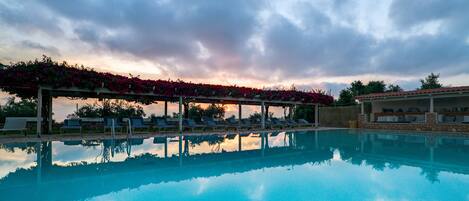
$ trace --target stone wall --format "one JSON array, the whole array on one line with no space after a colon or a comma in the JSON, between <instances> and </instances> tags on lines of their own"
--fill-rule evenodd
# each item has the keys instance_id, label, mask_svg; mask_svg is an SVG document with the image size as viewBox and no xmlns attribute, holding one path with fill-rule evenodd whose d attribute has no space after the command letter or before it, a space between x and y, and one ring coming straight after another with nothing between
<instances>
[{"instance_id":1,"label":"stone wall","mask_svg":"<svg viewBox=\"0 0 469 201\"><path fill-rule=\"evenodd\" d=\"M371 129L394 130L407 130L412 131L410 130L421 131L431 131L454 132L469 132L469 124L444 123L437 123L437 113L426 113L425 115L426 119L426 123L382 123L366 122L366 115L358 114L358 124L359 128Z\"/></svg>"},{"instance_id":2,"label":"stone wall","mask_svg":"<svg viewBox=\"0 0 469 201\"><path fill-rule=\"evenodd\" d=\"M328 127L349 127L348 121L352 120L353 121L357 121L358 114L360 113L360 106L358 105L354 105L352 106L345 106L325 107L321 107L319 110L319 122L321 126Z\"/></svg>"}]
</instances>

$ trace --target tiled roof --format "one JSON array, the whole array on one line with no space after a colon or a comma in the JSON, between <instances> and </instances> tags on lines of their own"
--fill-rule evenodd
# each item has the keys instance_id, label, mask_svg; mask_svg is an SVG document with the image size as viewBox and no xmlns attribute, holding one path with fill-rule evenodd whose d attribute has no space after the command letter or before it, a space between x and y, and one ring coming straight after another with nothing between
<instances>
[{"instance_id":1,"label":"tiled roof","mask_svg":"<svg viewBox=\"0 0 469 201\"><path fill-rule=\"evenodd\" d=\"M436 95L449 94L464 92L469 92L469 86L461 86L457 87L447 87L432 89L417 90L409 91L396 92L378 93L357 96L356 99L361 100L371 100L375 99L392 98L396 98L410 96Z\"/></svg>"}]
</instances>

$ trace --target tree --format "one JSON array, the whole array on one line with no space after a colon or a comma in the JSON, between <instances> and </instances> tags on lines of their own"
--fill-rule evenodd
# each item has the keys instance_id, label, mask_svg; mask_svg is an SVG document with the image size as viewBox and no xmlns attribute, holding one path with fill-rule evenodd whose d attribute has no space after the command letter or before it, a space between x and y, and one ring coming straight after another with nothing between
<instances>
[{"instance_id":1,"label":"tree","mask_svg":"<svg viewBox=\"0 0 469 201\"><path fill-rule=\"evenodd\" d=\"M296 119L304 119L310 122L314 122L314 106L308 105L300 105L295 108L295 110L293 118Z\"/></svg>"},{"instance_id":2,"label":"tree","mask_svg":"<svg viewBox=\"0 0 469 201\"><path fill-rule=\"evenodd\" d=\"M200 105L192 104L191 104L189 108L189 117L197 121L201 121L202 117L222 118L224 117L225 113L225 108L222 106L221 106L214 104L209 105L208 107L204 109Z\"/></svg>"},{"instance_id":3,"label":"tree","mask_svg":"<svg viewBox=\"0 0 469 201\"><path fill-rule=\"evenodd\" d=\"M385 90L386 86L384 82L385 81L369 81L367 85L365 87L365 93L363 94L379 93L383 93Z\"/></svg>"},{"instance_id":4,"label":"tree","mask_svg":"<svg viewBox=\"0 0 469 201\"><path fill-rule=\"evenodd\" d=\"M389 84L387 87L387 88L385 92L400 92L404 90L398 85Z\"/></svg>"},{"instance_id":5,"label":"tree","mask_svg":"<svg viewBox=\"0 0 469 201\"><path fill-rule=\"evenodd\" d=\"M353 94L350 90L346 89L345 89L340 92L339 98L336 103L337 105L341 105L345 106L348 105L352 105L356 103L354 99L354 95Z\"/></svg>"},{"instance_id":6,"label":"tree","mask_svg":"<svg viewBox=\"0 0 469 201\"><path fill-rule=\"evenodd\" d=\"M439 79L440 74L434 74L433 72L425 78L420 80L421 84L420 90L421 89L430 89L441 88L442 86L442 84L440 84L438 79Z\"/></svg>"},{"instance_id":7,"label":"tree","mask_svg":"<svg viewBox=\"0 0 469 201\"><path fill-rule=\"evenodd\" d=\"M16 97L10 97L6 99L8 100L7 101L4 106L0 106L0 121L4 123L5 117L33 117L37 115L37 105L36 100L32 99L20 99L20 101L16 101Z\"/></svg>"},{"instance_id":8,"label":"tree","mask_svg":"<svg viewBox=\"0 0 469 201\"><path fill-rule=\"evenodd\" d=\"M138 117L145 116L143 109L140 105L134 104L121 100L109 101L111 100L103 100L101 105L97 102L91 104L87 104L79 108L73 115L81 118L86 117L92 118L101 117L121 117L119 118L128 117L133 117L137 116Z\"/></svg>"},{"instance_id":9,"label":"tree","mask_svg":"<svg viewBox=\"0 0 469 201\"><path fill-rule=\"evenodd\" d=\"M353 96L357 96L361 95L365 93L365 90L366 86L359 80L355 81L353 81L350 85L352 86L349 89Z\"/></svg>"}]
</instances>

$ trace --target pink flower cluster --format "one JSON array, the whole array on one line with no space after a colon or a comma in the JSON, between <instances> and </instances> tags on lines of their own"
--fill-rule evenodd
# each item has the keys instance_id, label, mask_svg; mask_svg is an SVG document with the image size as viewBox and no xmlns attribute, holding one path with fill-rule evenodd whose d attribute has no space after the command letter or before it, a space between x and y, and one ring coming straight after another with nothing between
<instances>
[{"instance_id":1,"label":"pink flower cluster","mask_svg":"<svg viewBox=\"0 0 469 201\"><path fill-rule=\"evenodd\" d=\"M333 97L320 92L307 92L291 90L264 90L246 87L203 84L189 83L181 81L153 80L145 80L134 77L128 77L107 73L98 72L91 69L69 65L65 63L56 63L49 60L44 60L25 63L23 62L12 65L0 70L0 89L24 98L34 98L37 94L37 88L40 86L46 86L54 88L68 88L73 87L92 90L103 88L123 94L128 93L151 93L164 96L171 97L183 96L188 97L227 97L253 99L258 99L272 101L297 101L305 103L318 103L328 105L333 102Z\"/></svg>"}]
</instances>

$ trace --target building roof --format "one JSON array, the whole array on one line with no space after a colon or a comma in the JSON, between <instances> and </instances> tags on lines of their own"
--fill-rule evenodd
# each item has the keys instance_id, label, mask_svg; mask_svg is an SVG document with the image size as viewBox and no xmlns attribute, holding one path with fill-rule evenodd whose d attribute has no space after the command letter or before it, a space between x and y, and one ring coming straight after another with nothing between
<instances>
[{"instance_id":1,"label":"building roof","mask_svg":"<svg viewBox=\"0 0 469 201\"><path fill-rule=\"evenodd\" d=\"M355 98L361 101L379 100L386 99L392 99L413 98L433 96L459 95L463 95L464 94L469 95L469 86L459 86L457 87L447 87L432 89L417 90L397 92L377 93L358 96Z\"/></svg>"}]
</instances>

